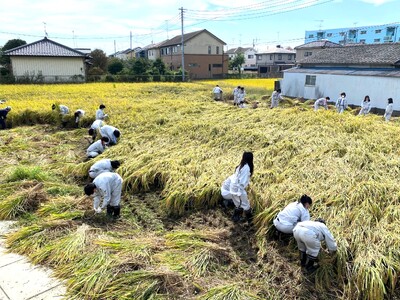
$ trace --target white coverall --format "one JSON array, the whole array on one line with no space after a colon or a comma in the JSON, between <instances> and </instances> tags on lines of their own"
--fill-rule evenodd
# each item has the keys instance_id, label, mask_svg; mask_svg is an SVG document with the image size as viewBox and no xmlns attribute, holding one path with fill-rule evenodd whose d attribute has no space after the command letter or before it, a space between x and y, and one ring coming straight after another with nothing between
<instances>
[{"instance_id":1,"label":"white coverall","mask_svg":"<svg viewBox=\"0 0 400 300\"><path fill-rule=\"evenodd\" d=\"M104 172L99 175L95 178L93 182L96 187L94 194L94 204L93 208L97 211L99 208L103 209L107 207L107 205L114 206L119 206L120 202L122 188L122 184L123 180L119 174L111 172ZM102 204L100 205L101 200L102 200Z\"/></svg>"},{"instance_id":2,"label":"white coverall","mask_svg":"<svg viewBox=\"0 0 400 300\"><path fill-rule=\"evenodd\" d=\"M246 163L241 169L237 168L234 174L230 176L231 180L229 191L232 200L237 208L243 208L245 211L250 209L250 204L248 198L247 193L245 189L248 185L250 180L250 167Z\"/></svg>"},{"instance_id":3,"label":"white coverall","mask_svg":"<svg viewBox=\"0 0 400 300\"><path fill-rule=\"evenodd\" d=\"M329 251L333 252L337 250L337 245L335 240L331 233L328 229L326 225L320 222L314 221L305 221L297 223L297 224L293 230L294 237L297 241L298 249L303 252L306 252L308 256L317 257L321 247L321 241L325 241Z\"/></svg>"},{"instance_id":4,"label":"white coverall","mask_svg":"<svg viewBox=\"0 0 400 300\"><path fill-rule=\"evenodd\" d=\"M90 157L95 157L104 152L105 148L105 144L103 147L101 140L98 140L90 145L87 149L87 156Z\"/></svg>"},{"instance_id":5,"label":"white coverall","mask_svg":"<svg viewBox=\"0 0 400 300\"><path fill-rule=\"evenodd\" d=\"M108 115L104 113L104 110L102 109L98 109L96 112L96 120L104 120Z\"/></svg>"},{"instance_id":6,"label":"white coverall","mask_svg":"<svg viewBox=\"0 0 400 300\"><path fill-rule=\"evenodd\" d=\"M103 159L98 161L91 166L89 170L89 177L93 178L93 179L97 177L100 174L106 172L112 172L113 170L112 166L111 165L111 160L109 159Z\"/></svg>"},{"instance_id":7,"label":"white coverall","mask_svg":"<svg viewBox=\"0 0 400 300\"><path fill-rule=\"evenodd\" d=\"M67 115L69 112L69 108L67 106L63 105L59 105L60 114L63 115Z\"/></svg>"},{"instance_id":8,"label":"white coverall","mask_svg":"<svg viewBox=\"0 0 400 300\"><path fill-rule=\"evenodd\" d=\"M274 226L281 232L288 234L292 234L293 230L297 223L310 220L310 215L308 209L306 209L302 203L296 201L287 205L281 212L279 212L277 216L273 221Z\"/></svg>"},{"instance_id":9,"label":"white coverall","mask_svg":"<svg viewBox=\"0 0 400 300\"><path fill-rule=\"evenodd\" d=\"M369 113L371 109L371 103L368 101L363 102L365 101L363 101L361 105L361 109L360 110L359 115L365 115Z\"/></svg>"},{"instance_id":10,"label":"white coverall","mask_svg":"<svg viewBox=\"0 0 400 300\"><path fill-rule=\"evenodd\" d=\"M238 95L240 91L241 90L236 87L233 91L234 101L233 101L235 106L236 105L239 103L238 99Z\"/></svg>"},{"instance_id":11,"label":"white coverall","mask_svg":"<svg viewBox=\"0 0 400 300\"><path fill-rule=\"evenodd\" d=\"M336 105L337 110L339 113L343 113L343 112L347 107L347 101L345 97L341 97L337 99L336 103L335 107Z\"/></svg>"},{"instance_id":12,"label":"white coverall","mask_svg":"<svg viewBox=\"0 0 400 300\"><path fill-rule=\"evenodd\" d=\"M110 144L117 144L117 139L114 134L114 131L119 129L109 125L104 125L104 126L100 128L100 133L102 137L108 137L110 142Z\"/></svg>"},{"instance_id":13,"label":"white coverall","mask_svg":"<svg viewBox=\"0 0 400 300\"><path fill-rule=\"evenodd\" d=\"M389 121L393 112L393 104L391 103L387 105L385 112L384 117L386 121Z\"/></svg>"},{"instance_id":14,"label":"white coverall","mask_svg":"<svg viewBox=\"0 0 400 300\"><path fill-rule=\"evenodd\" d=\"M214 87L213 91L214 95L214 99L217 100L221 100L222 89L220 87L216 86L217 87Z\"/></svg>"},{"instance_id":15,"label":"white coverall","mask_svg":"<svg viewBox=\"0 0 400 300\"><path fill-rule=\"evenodd\" d=\"M276 91L274 91L271 96L271 108L274 108L278 107L279 101L279 100L283 100L283 96L282 98L281 93L279 93Z\"/></svg>"},{"instance_id":16,"label":"white coverall","mask_svg":"<svg viewBox=\"0 0 400 300\"><path fill-rule=\"evenodd\" d=\"M320 98L316 100L314 104L314 110L317 111L320 107L324 107L327 111L328 108L327 103L327 99L325 98Z\"/></svg>"},{"instance_id":17,"label":"white coverall","mask_svg":"<svg viewBox=\"0 0 400 300\"><path fill-rule=\"evenodd\" d=\"M85 115L85 111L81 109L77 109L75 113L79 113L79 114L75 119L75 123L78 123L81 117L83 117Z\"/></svg>"},{"instance_id":18,"label":"white coverall","mask_svg":"<svg viewBox=\"0 0 400 300\"><path fill-rule=\"evenodd\" d=\"M232 180L234 177L234 175L231 175L224 181L221 187L221 195L224 199L228 200L232 200L232 196L230 192L230 187Z\"/></svg>"}]
</instances>

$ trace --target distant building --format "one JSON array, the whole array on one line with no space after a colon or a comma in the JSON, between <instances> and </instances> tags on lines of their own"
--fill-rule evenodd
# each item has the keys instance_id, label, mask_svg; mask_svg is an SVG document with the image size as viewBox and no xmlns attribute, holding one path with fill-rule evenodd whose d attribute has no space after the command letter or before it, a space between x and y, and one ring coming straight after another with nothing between
<instances>
[{"instance_id":1,"label":"distant building","mask_svg":"<svg viewBox=\"0 0 400 300\"><path fill-rule=\"evenodd\" d=\"M296 61L301 60L306 57L308 57L314 55L322 49L339 47L343 47L342 45L328 41L329 40L318 40L301 45L297 46L294 48L296 52Z\"/></svg>"},{"instance_id":2,"label":"distant building","mask_svg":"<svg viewBox=\"0 0 400 300\"><path fill-rule=\"evenodd\" d=\"M47 38L28 44L24 45L5 51L4 54L10 56L13 75L17 81L30 82L70 82L85 81L86 75L86 67L88 63L89 56L84 53L53 41Z\"/></svg>"},{"instance_id":3,"label":"distant building","mask_svg":"<svg viewBox=\"0 0 400 300\"><path fill-rule=\"evenodd\" d=\"M282 77L282 71L290 68L294 67L296 55L296 51L285 49L278 45L278 46L271 49L259 50L256 55L256 59L258 71L260 77Z\"/></svg>"},{"instance_id":4,"label":"distant building","mask_svg":"<svg viewBox=\"0 0 400 300\"><path fill-rule=\"evenodd\" d=\"M389 25L383 25L363 27L356 27L342 28L322 30L313 30L305 32L305 43L326 39L326 40L343 45L356 43L367 44L383 43L396 42L400 42L400 24L396 24Z\"/></svg>"},{"instance_id":5,"label":"distant building","mask_svg":"<svg viewBox=\"0 0 400 300\"><path fill-rule=\"evenodd\" d=\"M131 58L136 58L136 53L141 51L141 48L139 47L138 47L131 49L129 48L125 50L119 51L116 52L110 55L110 57L118 58L123 60L127 60Z\"/></svg>"},{"instance_id":6,"label":"distant building","mask_svg":"<svg viewBox=\"0 0 400 300\"><path fill-rule=\"evenodd\" d=\"M311 56L298 60L298 66L284 71L284 78L282 84L282 91L284 95L295 97L302 97L308 99L315 99L328 96L334 101L338 98L341 92L346 92L348 104L360 105L365 95L369 95L371 100L372 107L382 109L386 108L388 97L395 99L395 110L400 110L400 91L399 87L400 75L400 43L388 43L384 44L374 44L356 45L344 47L327 48L322 50Z\"/></svg>"},{"instance_id":7,"label":"distant building","mask_svg":"<svg viewBox=\"0 0 400 300\"><path fill-rule=\"evenodd\" d=\"M250 47L245 48L241 47L236 47L238 48L233 48L226 51L227 56L228 54L229 60L230 60L234 59L239 53L243 54L245 59L243 66L242 66L244 70L257 70L256 59L256 55L257 51L254 48Z\"/></svg>"}]
</instances>

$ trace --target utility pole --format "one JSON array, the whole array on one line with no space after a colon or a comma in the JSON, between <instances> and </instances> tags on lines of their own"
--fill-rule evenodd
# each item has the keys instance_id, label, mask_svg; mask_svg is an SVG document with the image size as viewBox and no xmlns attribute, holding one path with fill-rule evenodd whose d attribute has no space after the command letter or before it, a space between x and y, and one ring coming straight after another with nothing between
<instances>
[{"instance_id":1,"label":"utility pole","mask_svg":"<svg viewBox=\"0 0 400 300\"><path fill-rule=\"evenodd\" d=\"M183 7L180 8L181 14L181 44L182 62L182 82L186 81L185 80L185 69L184 52L184 16L184 11Z\"/></svg>"}]
</instances>

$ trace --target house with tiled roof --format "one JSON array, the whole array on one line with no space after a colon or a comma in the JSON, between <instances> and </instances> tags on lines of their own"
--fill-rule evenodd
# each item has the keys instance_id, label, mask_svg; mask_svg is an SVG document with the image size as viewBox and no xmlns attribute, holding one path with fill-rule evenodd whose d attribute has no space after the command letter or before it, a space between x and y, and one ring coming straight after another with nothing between
<instances>
[{"instance_id":1,"label":"house with tiled roof","mask_svg":"<svg viewBox=\"0 0 400 300\"><path fill-rule=\"evenodd\" d=\"M227 44L207 30L203 29L195 32L187 33L183 35L183 41L184 45L183 49L185 66L183 67L188 73L189 77L193 79L210 78L222 78L228 71L228 56L223 52L223 47ZM178 35L173 38L166 41L158 45L160 57L166 65L166 66L172 70L179 70L182 65L182 35Z\"/></svg>"},{"instance_id":2,"label":"house with tiled roof","mask_svg":"<svg viewBox=\"0 0 400 300\"><path fill-rule=\"evenodd\" d=\"M89 56L82 52L58 43L47 38L28 44L24 45L5 51L4 54L10 56L13 75L17 81L32 82L70 82L85 81L86 75L86 66Z\"/></svg>"},{"instance_id":3,"label":"house with tiled roof","mask_svg":"<svg viewBox=\"0 0 400 300\"><path fill-rule=\"evenodd\" d=\"M298 60L297 66L284 71L284 76L282 84L282 91L284 95L295 97L302 97L308 99L315 99L328 96L332 99L337 99L341 92L346 92L348 103L355 105L360 105L365 95L369 95L371 100L372 107L383 109L386 107L388 98L399 99L395 104L396 110L400 110L400 91L399 87L400 79L400 43L386 43L384 44L371 44L355 45L343 47L327 48L320 51L314 55Z\"/></svg>"},{"instance_id":4,"label":"house with tiled roof","mask_svg":"<svg viewBox=\"0 0 400 300\"><path fill-rule=\"evenodd\" d=\"M271 48L264 49L260 49L256 55L256 59L259 77L282 77L282 71L293 67L295 63L296 52L292 50L285 49L279 45Z\"/></svg>"},{"instance_id":5,"label":"house with tiled roof","mask_svg":"<svg viewBox=\"0 0 400 300\"><path fill-rule=\"evenodd\" d=\"M315 41L309 42L308 43L297 46L293 49L296 51L296 60L300 60L306 57L312 56L312 55L317 53L318 52L323 49L330 48L343 47L343 45L326 40L319 40Z\"/></svg>"},{"instance_id":6,"label":"house with tiled roof","mask_svg":"<svg viewBox=\"0 0 400 300\"><path fill-rule=\"evenodd\" d=\"M256 56L257 50L252 47L235 47L237 48L232 48L226 51L227 56L228 54L229 60L233 60L239 53L244 55L245 62L244 62L243 66L242 66L244 70L257 70L256 61Z\"/></svg>"}]
</instances>

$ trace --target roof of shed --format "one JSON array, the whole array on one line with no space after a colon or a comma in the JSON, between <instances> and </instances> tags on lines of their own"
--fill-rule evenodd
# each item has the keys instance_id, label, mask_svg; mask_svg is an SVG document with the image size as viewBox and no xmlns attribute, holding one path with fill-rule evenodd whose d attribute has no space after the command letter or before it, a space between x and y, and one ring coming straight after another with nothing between
<instances>
[{"instance_id":1,"label":"roof of shed","mask_svg":"<svg viewBox=\"0 0 400 300\"><path fill-rule=\"evenodd\" d=\"M389 77L400 77L400 69L395 68L391 69L385 68L330 68L303 68L295 67L293 68L282 71L285 73L300 73L313 74L336 75L341 75L364 76L368 76Z\"/></svg>"},{"instance_id":2,"label":"roof of shed","mask_svg":"<svg viewBox=\"0 0 400 300\"><path fill-rule=\"evenodd\" d=\"M325 48L340 47L344 47L340 44L336 43L326 40L317 40L319 41L314 41L310 42L297 46L294 48L295 50L300 49L306 49Z\"/></svg>"}]
</instances>

